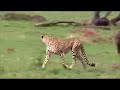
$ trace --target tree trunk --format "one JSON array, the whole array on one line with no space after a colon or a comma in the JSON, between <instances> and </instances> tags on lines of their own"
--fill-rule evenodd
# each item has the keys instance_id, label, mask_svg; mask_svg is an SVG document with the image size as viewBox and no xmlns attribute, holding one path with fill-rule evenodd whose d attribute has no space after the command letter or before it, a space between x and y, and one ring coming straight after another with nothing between
<instances>
[{"instance_id":1,"label":"tree trunk","mask_svg":"<svg viewBox=\"0 0 120 90\"><path fill-rule=\"evenodd\" d=\"M76 25L80 26L81 24L81 22L73 21L68 20L70 21L66 20L62 21L64 20L59 21L57 20L55 21L51 21L40 23L34 25L37 26L48 26L57 25L61 23L66 24L64 23L71 25Z\"/></svg>"},{"instance_id":2,"label":"tree trunk","mask_svg":"<svg viewBox=\"0 0 120 90\"><path fill-rule=\"evenodd\" d=\"M111 22L113 25L117 25L116 24L120 19L120 14L119 12L118 16L112 19L111 18Z\"/></svg>"}]
</instances>

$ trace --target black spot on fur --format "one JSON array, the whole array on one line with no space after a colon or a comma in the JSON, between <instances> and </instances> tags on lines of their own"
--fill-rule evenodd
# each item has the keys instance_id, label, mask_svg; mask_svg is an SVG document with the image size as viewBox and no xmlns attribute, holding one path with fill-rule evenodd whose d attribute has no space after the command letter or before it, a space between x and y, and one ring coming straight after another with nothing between
<instances>
[{"instance_id":1,"label":"black spot on fur","mask_svg":"<svg viewBox=\"0 0 120 90\"><path fill-rule=\"evenodd\" d=\"M95 64L93 63L90 65L93 67L95 67Z\"/></svg>"},{"instance_id":2,"label":"black spot on fur","mask_svg":"<svg viewBox=\"0 0 120 90\"><path fill-rule=\"evenodd\" d=\"M42 34L41 36L42 40L44 36Z\"/></svg>"}]
</instances>

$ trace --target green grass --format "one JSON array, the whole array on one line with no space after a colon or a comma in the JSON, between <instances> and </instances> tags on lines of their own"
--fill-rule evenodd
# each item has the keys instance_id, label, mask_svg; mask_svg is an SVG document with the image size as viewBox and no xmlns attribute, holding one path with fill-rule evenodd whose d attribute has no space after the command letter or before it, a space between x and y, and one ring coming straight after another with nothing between
<instances>
[{"instance_id":1,"label":"green grass","mask_svg":"<svg viewBox=\"0 0 120 90\"><path fill-rule=\"evenodd\" d=\"M71 26L61 26L41 27L34 27L34 23L33 22L25 21L10 21L0 20L0 78L120 78L120 71L119 69L115 69L109 68L109 65L117 63L120 63L120 58L117 54L115 45L110 43L85 43L85 50L89 60L96 63L96 67L94 68L87 66L87 70L84 70L80 61L76 61L78 62L72 70L65 70L62 66L60 62L60 57L55 55L51 57L45 69L41 69L41 66L44 60L46 46L42 43L40 38L40 34L50 34L55 36L59 38L64 38L68 37L71 33L71 29L72 30L79 27ZM66 20L64 19L75 20L82 19L82 20L91 18L93 13L93 12L42 12L44 11L38 12L39 11L35 12L15 12L18 13L24 13L34 15L41 15L45 17L50 20L61 20L59 19ZM102 34L107 37L112 36L115 31L120 27L118 26L114 27L113 25L111 28L112 30L110 31L98 29L96 31ZM65 57L67 64L71 64L72 58L71 54L69 52ZM16 50L13 52L9 53L7 52L7 48L13 48ZM113 13L110 17L110 18L116 15L118 14L115 11L115 15ZM8 12L2 12L1 10L0 14L0 16ZM106 12L103 12L103 16L104 14Z\"/></svg>"}]
</instances>

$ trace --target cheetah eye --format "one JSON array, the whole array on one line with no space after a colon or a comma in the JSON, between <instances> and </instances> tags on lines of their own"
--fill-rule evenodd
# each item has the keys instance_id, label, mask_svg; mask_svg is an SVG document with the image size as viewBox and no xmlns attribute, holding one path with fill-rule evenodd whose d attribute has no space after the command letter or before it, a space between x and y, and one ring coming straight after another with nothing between
<instances>
[{"instance_id":1,"label":"cheetah eye","mask_svg":"<svg viewBox=\"0 0 120 90\"><path fill-rule=\"evenodd\" d=\"M42 40L44 36L42 34L41 36Z\"/></svg>"}]
</instances>

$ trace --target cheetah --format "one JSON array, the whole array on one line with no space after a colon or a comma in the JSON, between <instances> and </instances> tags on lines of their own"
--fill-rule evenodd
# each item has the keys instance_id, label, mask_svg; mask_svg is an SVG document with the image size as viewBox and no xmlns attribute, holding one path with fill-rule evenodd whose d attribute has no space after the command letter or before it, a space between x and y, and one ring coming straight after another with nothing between
<instances>
[{"instance_id":1,"label":"cheetah","mask_svg":"<svg viewBox=\"0 0 120 90\"><path fill-rule=\"evenodd\" d=\"M95 63L93 63L89 61L88 60L86 56L84 48L82 43L79 39L75 38L61 39L59 39L50 35L41 35L42 42L46 44L46 46L47 46L45 59L42 65L42 68L45 68L45 66L49 60L49 58L50 58L52 54L59 55L61 58L61 62L64 68L68 69L72 69L76 63L76 59L80 60L82 64L84 69L86 69L85 61L88 65L89 65L93 67L95 67ZM64 58L65 54L67 54L70 50L72 53L72 64L69 66L67 65Z\"/></svg>"}]
</instances>

